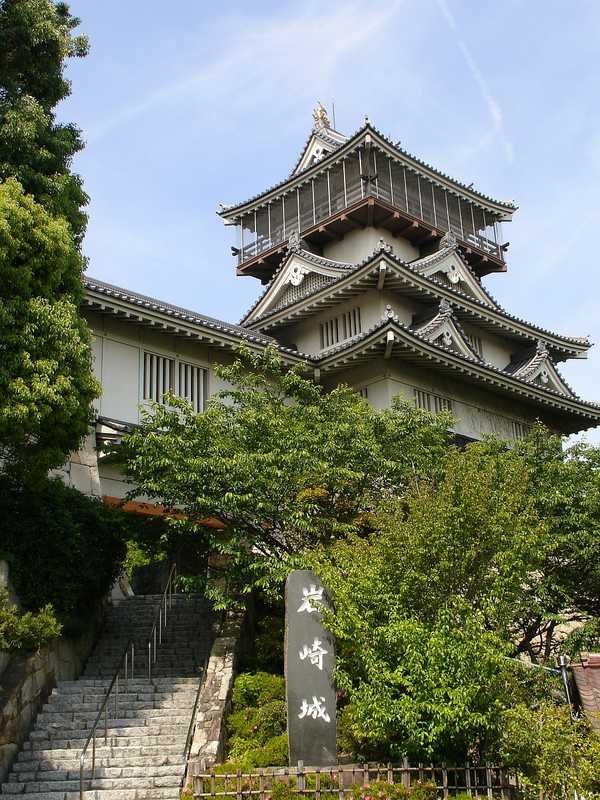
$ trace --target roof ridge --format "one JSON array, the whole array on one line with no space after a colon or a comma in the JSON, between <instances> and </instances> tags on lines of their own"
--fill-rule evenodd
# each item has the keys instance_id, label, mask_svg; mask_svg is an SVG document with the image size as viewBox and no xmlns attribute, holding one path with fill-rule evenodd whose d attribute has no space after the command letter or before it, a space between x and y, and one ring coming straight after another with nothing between
<instances>
[{"instance_id":1,"label":"roof ridge","mask_svg":"<svg viewBox=\"0 0 600 800\"><path fill-rule=\"evenodd\" d=\"M282 260L263 290L254 302L241 318L239 324L243 326L244 321L247 320L254 310L266 296L269 291L292 255L297 254L307 261L320 264L323 266L338 266L346 268L350 268L354 266L349 262L335 261L313 253L298 246L288 246ZM255 318L260 320L260 317Z\"/></svg>"},{"instance_id":2,"label":"roof ridge","mask_svg":"<svg viewBox=\"0 0 600 800\"><path fill-rule=\"evenodd\" d=\"M445 291L450 291L459 298L463 298L478 305L484 310L500 313L512 321L526 326L543 335L554 336L567 342L587 345L591 347L589 336L571 336L549 330L510 313L489 294L496 307L491 307L473 296L455 287L444 284L433 276L426 276L413 267L415 260L410 262L400 258L393 253L387 252L386 256L397 265L405 267L419 277L440 287ZM381 252L375 251L353 266L347 275L340 276L336 281L344 279L363 268L371 261L381 256ZM291 307L296 303L293 302L277 310L279 312ZM253 320L253 324L267 317L268 313ZM303 299L307 299L322 289L317 289Z\"/></svg>"},{"instance_id":3,"label":"roof ridge","mask_svg":"<svg viewBox=\"0 0 600 800\"><path fill-rule=\"evenodd\" d=\"M485 202L501 206L512 211L517 210L518 206L514 202L502 201L473 188L473 184L467 184L453 177L406 150L384 134L370 122L366 122L335 149L318 162L325 164L329 159L334 157L339 149L357 139L365 132L370 131L395 150L402 156L412 161L419 166L425 168L443 180L452 183L461 189L472 193ZM231 211L259 200L262 196L266 195L278 189L293 179L299 178L309 170L315 167L313 163L298 173L292 172L289 176L245 200L230 204L218 214L225 215ZM296 165L296 170L313 135L312 130L302 150L302 154Z\"/></svg>"}]
</instances>

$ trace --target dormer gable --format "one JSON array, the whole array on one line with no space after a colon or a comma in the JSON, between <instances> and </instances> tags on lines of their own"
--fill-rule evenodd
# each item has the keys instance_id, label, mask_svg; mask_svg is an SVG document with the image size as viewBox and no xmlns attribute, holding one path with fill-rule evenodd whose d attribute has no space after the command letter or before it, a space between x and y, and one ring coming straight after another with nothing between
<instances>
[{"instance_id":1,"label":"dormer gable","mask_svg":"<svg viewBox=\"0 0 600 800\"><path fill-rule=\"evenodd\" d=\"M296 235L290 241L288 252L277 272L258 301L243 320L243 324L249 324L269 312L293 303L323 287L333 283L353 266L345 262L328 259L313 253L303 248Z\"/></svg>"},{"instance_id":2,"label":"dormer gable","mask_svg":"<svg viewBox=\"0 0 600 800\"><path fill-rule=\"evenodd\" d=\"M313 112L314 125L308 140L291 175L296 175L321 160L346 142L349 138L334 129L331 125L326 110L319 101Z\"/></svg>"},{"instance_id":3,"label":"dormer gable","mask_svg":"<svg viewBox=\"0 0 600 800\"><path fill-rule=\"evenodd\" d=\"M447 233L440 242L440 249L432 255L412 262L411 266L426 277L440 280L453 288L473 297L479 301L493 308L499 308L497 304L484 288L471 270L461 254L455 237Z\"/></svg>"},{"instance_id":4,"label":"dormer gable","mask_svg":"<svg viewBox=\"0 0 600 800\"><path fill-rule=\"evenodd\" d=\"M543 341L539 341L535 350L513 360L505 370L514 376L526 381L554 391L569 397L575 396L558 371L550 356L546 345Z\"/></svg>"},{"instance_id":5,"label":"dormer gable","mask_svg":"<svg viewBox=\"0 0 600 800\"><path fill-rule=\"evenodd\" d=\"M427 319L416 321L411 328L415 333L426 340L450 350L453 350L466 357L481 362L481 358L471 346L459 323L454 316L450 305L446 300L442 300L436 312Z\"/></svg>"}]
</instances>

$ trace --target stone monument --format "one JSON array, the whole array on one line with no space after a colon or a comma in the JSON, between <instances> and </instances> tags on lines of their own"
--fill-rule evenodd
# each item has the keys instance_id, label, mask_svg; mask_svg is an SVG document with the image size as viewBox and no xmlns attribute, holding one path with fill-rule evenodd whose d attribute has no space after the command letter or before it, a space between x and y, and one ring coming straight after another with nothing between
<instances>
[{"instance_id":1,"label":"stone monument","mask_svg":"<svg viewBox=\"0 0 600 800\"><path fill-rule=\"evenodd\" d=\"M286 618L285 667L288 722L289 761L292 766L301 761L307 766L330 766L337 764L336 745L336 695L333 677L335 662L335 641L331 633L324 628L319 608L331 606L331 599L319 578L310 570L296 570L288 576L286 584Z\"/></svg>"}]
</instances>

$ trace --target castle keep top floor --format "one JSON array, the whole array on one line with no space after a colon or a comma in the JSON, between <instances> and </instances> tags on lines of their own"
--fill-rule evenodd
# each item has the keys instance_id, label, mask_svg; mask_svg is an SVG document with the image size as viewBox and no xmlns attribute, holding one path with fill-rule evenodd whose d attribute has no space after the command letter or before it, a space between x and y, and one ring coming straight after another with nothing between
<instances>
[{"instance_id":1,"label":"castle keep top floor","mask_svg":"<svg viewBox=\"0 0 600 800\"><path fill-rule=\"evenodd\" d=\"M232 249L238 260L238 275L252 275L267 283L285 256L290 235L299 234L313 252L332 258L345 258L339 252L339 241L356 228L373 227L386 230L413 245L413 257L425 256L437 250L439 241L447 231L455 236L465 259L478 276L506 270L502 222L510 221L516 208L513 204L493 199L431 167L386 138L367 121L354 135L348 138L331 128L324 109L320 106L315 113L315 125L292 174L282 182L245 202L222 208L220 213L226 224L235 225L238 231L238 244Z\"/></svg>"}]
</instances>

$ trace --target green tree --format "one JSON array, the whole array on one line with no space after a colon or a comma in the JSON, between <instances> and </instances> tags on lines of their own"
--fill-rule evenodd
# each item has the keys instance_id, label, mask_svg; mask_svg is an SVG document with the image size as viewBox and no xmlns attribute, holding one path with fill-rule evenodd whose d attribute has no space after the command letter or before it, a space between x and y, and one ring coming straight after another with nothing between
<instances>
[{"instance_id":1,"label":"green tree","mask_svg":"<svg viewBox=\"0 0 600 800\"><path fill-rule=\"evenodd\" d=\"M586 720L571 721L568 708L555 706L547 701L532 708L520 703L507 710L502 716L498 755L500 759L518 769L523 796L529 800L563 800L570 797L600 798L600 738L592 733Z\"/></svg>"},{"instance_id":2,"label":"green tree","mask_svg":"<svg viewBox=\"0 0 600 800\"><path fill-rule=\"evenodd\" d=\"M4 0L0 4L0 434L0 468L34 480L62 462L70 450L77 449L90 421L90 403L100 390L92 376L89 330L77 311L84 292L81 279L84 263L80 248L87 218L83 210L87 200L79 177L71 172L72 157L82 148L79 132L73 125L56 123L55 106L71 92L63 73L67 57L86 55L87 39L72 34L79 21L71 16L67 5L49 0Z\"/></svg>"},{"instance_id":3,"label":"green tree","mask_svg":"<svg viewBox=\"0 0 600 800\"><path fill-rule=\"evenodd\" d=\"M523 652L547 663L559 645L567 649L566 630L559 625L584 613L581 598L589 598L586 617L598 623L591 600L596 592L595 571L584 563L595 550L597 536L595 495L597 454L590 448L563 453L546 431L545 438L551 445L531 456L540 432L536 430L529 441L510 449L496 441L470 445L463 451L452 449L445 455L441 478L423 481L383 505L372 533L366 538L355 535L313 552L309 562L332 590L336 613L327 620L339 643L337 680L349 703L344 719L358 749L367 754L409 754L415 758L461 758L494 752L501 732L504 710L545 697L561 697L559 683L552 687L511 660ZM554 646L537 650L536 639L552 626ZM582 567L580 584L572 579L577 558ZM575 475L583 484L575 488Z\"/></svg>"},{"instance_id":4,"label":"green tree","mask_svg":"<svg viewBox=\"0 0 600 800\"><path fill-rule=\"evenodd\" d=\"M7 179L0 187L0 423L0 458L5 471L18 471L29 478L42 475L51 467L61 464L66 454L77 447L87 430L90 419L90 403L98 392L98 385L92 374L88 327L77 311L81 294L81 260L65 220L52 216L29 196L25 195L15 179Z\"/></svg>"},{"instance_id":5,"label":"green tree","mask_svg":"<svg viewBox=\"0 0 600 800\"><path fill-rule=\"evenodd\" d=\"M228 557L228 593L246 592L274 576L280 580L306 550L368 526L370 513L383 496L391 496L422 475L433 474L447 443L449 417L436 417L400 404L379 413L345 386L328 393L294 369L287 369L273 349L255 354L243 348L234 364L219 368L220 376L233 387L212 399L203 413L194 414L187 403L171 397L172 408L156 404L144 418L141 426L126 438L120 454L139 491L180 512L170 527L189 534ZM198 529L197 522L207 517L216 517L226 524L226 530Z\"/></svg>"},{"instance_id":6,"label":"green tree","mask_svg":"<svg viewBox=\"0 0 600 800\"><path fill-rule=\"evenodd\" d=\"M54 110L58 103L70 94L70 82L63 76L66 58L85 56L88 48L87 37L72 34L80 20L71 16L67 4L50 0L3 0L0 4L0 179L15 177L29 193L52 214L66 218L77 243L83 236L87 219L82 209L88 200L79 177L70 171L72 158L83 146L79 130L73 124L56 123Z\"/></svg>"},{"instance_id":7,"label":"green tree","mask_svg":"<svg viewBox=\"0 0 600 800\"><path fill-rule=\"evenodd\" d=\"M545 661L555 655L558 649L575 654L582 650L600 644L600 449L581 442L565 447L561 437L552 435L539 424L532 431L531 435L517 444L510 455L525 463L529 477L529 491L537 514L547 528L541 578L537 585L537 596L531 598L530 612L522 629L519 650L535 661ZM577 627L565 642L565 625Z\"/></svg>"},{"instance_id":8,"label":"green tree","mask_svg":"<svg viewBox=\"0 0 600 800\"><path fill-rule=\"evenodd\" d=\"M457 760L482 753L495 738L500 712L510 704L513 668L505 657L511 653L510 625L523 606L522 585L539 562L538 545L544 534L527 494L526 470L500 458L490 458L477 445L464 452L451 449L444 460L444 474L439 480L424 479L384 505L374 531L366 538L355 535L313 553L312 566L332 590L336 614L327 620L338 641L337 682L350 704L345 718L358 748L368 755Z\"/></svg>"}]
</instances>

